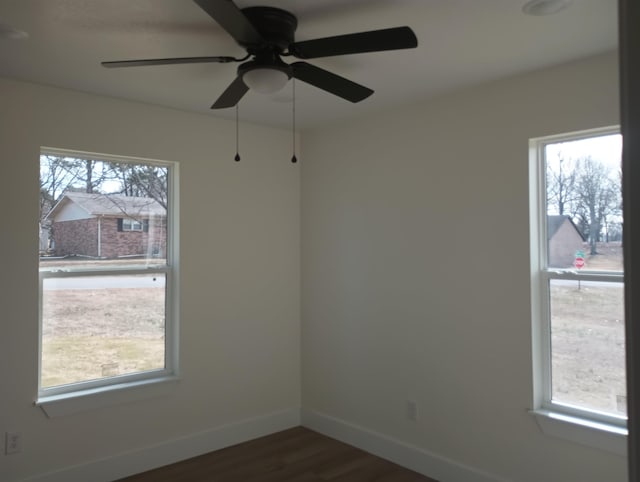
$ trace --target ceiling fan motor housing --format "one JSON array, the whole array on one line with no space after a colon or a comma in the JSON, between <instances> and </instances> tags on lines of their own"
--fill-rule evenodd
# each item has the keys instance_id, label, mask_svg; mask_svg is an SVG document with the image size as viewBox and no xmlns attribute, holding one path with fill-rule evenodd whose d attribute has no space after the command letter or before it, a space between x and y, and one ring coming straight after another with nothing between
<instances>
[{"instance_id":1,"label":"ceiling fan motor housing","mask_svg":"<svg viewBox=\"0 0 640 482\"><path fill-rule=\"evenodd\" d=\"M264 41L258 44L242 44L253 57L250 61L239 64L237 71L238 77L242 78L249 84L247 73L259 69L266 69L279 71L285 74L287 79L291 78L293 74L292 67L281 60L280 56L294 41L294 34L297 27L297 18L287 11L272 7L257 6L242 9L242 12L260 34Z\"/></svg>"},{"instance_id":2,"label":"ceiling fan motor housing","mask_svg":"<svg viewBox=\"0 0 640 482\"><path fill-rule=\"evenodd\" d=\"M292 14L284 10L272 7L258 6L245 8L241 10L255 28L262 36L269 47L275 47L277 52L282 53L294 42L294 34L297 27L297 18ZM262 50L265 46L264 44L260 45L241 44L250 54L258 54L252 49Z\"/></svg>"}]
</instances>

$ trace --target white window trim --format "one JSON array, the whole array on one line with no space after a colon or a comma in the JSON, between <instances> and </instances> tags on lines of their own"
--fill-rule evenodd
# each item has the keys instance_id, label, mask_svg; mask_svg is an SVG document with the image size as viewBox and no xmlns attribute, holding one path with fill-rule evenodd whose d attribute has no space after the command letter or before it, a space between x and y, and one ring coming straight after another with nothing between
<instances>
[{"instance_id":1,"label":"white window trim","mask_svg":"<svg viewBox=\"0 0 640 482\"><path fill-rule=\"evenodd\" d=\"M59 417L115 405L154 398L167 395L173 390L173 385L180 380L180 376L155 376L157 377L136 381L132 381L76 391L68 393L38 397L34 404L42 409L49 418Z\"/></svg>"},{"instance_id":2,"label":"white window trim","mask_svg":"<svg viewBox=\"0 0 640 482\"><path fill-rule=\"evenodd\" d=\"M595 448L618 455L627 456L627 443L628 429L604 423L600 423L581 417L571 416L551 410L538 409L529 411L534 417L541 431L546 435L554 437Z\"/></svg>"},{"instance_id":3,"label":"white window trim","mask_svg":"<svg viewBox=\"0 0 640 482\"><path fill-rule=\"evenodd\" d=\"M179 217L179 165L175 162L127 156L120 156L54 148L42 147L41 153L70 157L97 159L113 162L125 162L159 166L169 168L168 185L168 195L171 200L167 213L167 265L150 264L141 268L112 269L108 271L92 270L69 270L55 273L57 277L74 276L92 276L115 272L119 274L138 274L161 273L166 276L165 327L165 368L136 373L75 384L43 389L40 384L42 345L42 291L42 280L49 276L46 270L41 271L39 277L38 380L37 393L34 404L42 409L48 417L62 416L112 405L161 396L167 393L180 378L179 363Z\"/></svg>"},{"instance_id":4,"label":"white window trim","mask_svg":"<svg viewBox=\"0 0 640 482\"><path fill-rule=\"evenodd\" d=\"M546 210L542 209L540 199L546 199L544 153L544 148L546 144L620 133L618 125L573 133L531 139L529 145L530 213L530 244L532 339L533 386L532 414L544 434L549 435L621 455L626 455L627 434L626 418L605 414L551 401L551 353L548 285L549 279L581 279L587 281L624 281L622 274L603 272L578 273L573 270L561 270L547 271L543 263L547 258L547 243L539 241L546 239Z\"/></svg>"}]
</instances>

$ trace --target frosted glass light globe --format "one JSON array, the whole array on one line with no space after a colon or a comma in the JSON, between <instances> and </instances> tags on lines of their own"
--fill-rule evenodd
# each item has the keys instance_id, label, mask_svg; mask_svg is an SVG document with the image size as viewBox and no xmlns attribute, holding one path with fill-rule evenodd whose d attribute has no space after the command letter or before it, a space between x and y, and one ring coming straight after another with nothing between
<instances>
[{"instance_id":1,"label":"frosted glass light globe","mask_svg":"<svg viewBox=\"0 0 640 482\"><path fill-rule=\"evenodd\" d=\"M280 70L269 68L258 68L247 71L242 78L245 84L252 90L260 93L267 94L275 93L280 90L285 86L289 79L288 75L284 72Z\"/></svg>"}]
</instances>

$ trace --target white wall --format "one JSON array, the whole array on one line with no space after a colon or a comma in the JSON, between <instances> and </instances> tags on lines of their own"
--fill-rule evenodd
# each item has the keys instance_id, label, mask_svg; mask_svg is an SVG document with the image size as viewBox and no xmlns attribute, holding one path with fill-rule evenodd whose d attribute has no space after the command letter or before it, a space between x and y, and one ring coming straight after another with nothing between
<instances>
[{"instance_id":1,"label":"white wall","mask_svg":"<svg viewBox=\"0 0 640 482\"><path fill-rule=\"evenodd\" d=\"M529 290L527 142L528 138L618 123L616 57L612 54L471 89L418 105L304 133L304 156L299 167L290 165L290 132L243 124L242 163L234 164L234 123L171 110L0 79L0 197L5 215L0 243L3 258L0 297L0 429L23 432L23 454L0 457L0 480L12 481L62 470L40 480L108 480L114 470L131 470L253 436L295 423L300 401L300 215L299 172L302 167L302 343L302 401L307 418L372 431L441 459L516 482L614 482L626 480L624 458L543 435L527 411L531 406L531 335ZM179 161L181 166L182 266L182 381L158 397L53 419L32 406L37 378L37 161L40 146L63 148ZM408 398L418 401L419 423L406 422L404 402Z\"/></svg>"},{"instance_id":2,"label":"white wall","mask_svg":"<svg viewBox=\"0 0 640 482\"><path fill-rule=\"evenodd\" d=\"M235 163L235 123L177 111L0 79L0 198L4 214L0 248L2 255L0 345L0 431L21 431L23 438L23 453L10 456L0 455L0 480L12 481L141 450L138 456L103 464L104 473L87 475L61 474L58 480L107 480L130 468L118 466L130 460L134 469L207 449L298 423L300 402L299 315L299 166L290 165L290 132L242 124L241 163ZM166 390L162 396L49 420L40 409L33 406L37 383L38 301L38 159L40 146L176 161L180 162L181 190L181 357L182 381ZM179 440L163 452L156 446Z\"/></svg>"},{"instance_id":3,"label":"white wall","mask_svg":"<svg viewBox=\"0 0 640 482\"><path fill-rule=\"evenodd\" d=\"M320 426L341 426L345 433L354 426L445 459L505 480L527 482L612 482L626 480L626 458L543 435L527 411L532 407L532 383L528 216L528 138L618 124L617 57L610 54L458 92L453 95L359 120L305 133L302 179L303 307L303 406L309 420ZM418 402L419 420L415 424L405 420L405 401L409 398Z\"/></svg>"}]
</instances>

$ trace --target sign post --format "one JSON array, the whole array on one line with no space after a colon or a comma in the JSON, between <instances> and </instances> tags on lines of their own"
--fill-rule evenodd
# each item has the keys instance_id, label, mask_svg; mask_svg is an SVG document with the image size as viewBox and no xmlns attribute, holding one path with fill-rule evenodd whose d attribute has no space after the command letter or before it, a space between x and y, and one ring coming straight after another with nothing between
<instances>
[{"instance_id":1,"label":"sign post","mask_svg":"<svg viewBox=\"0 0 640 482\"><path fill-rule=\"evenodd\" d=\"M577 250L575 254L574 259L574 263L575 268L580 269L582 269L585 265L585 255L584 251L580 250Z\"/></svg>"},{"instance_id":2,"label":"sign post","mask_svg":"<svg viewBox=\"0 0 640 482\"><path fill-rule=\"evenodd\" d=\"M579 270L585 267L585 255L583 251L582 250L578 250L575 254L574 261L574 267ZM577 280L579 281L578 288L580 291L581 287L581 280Z\"/></svg>"}]
</instances>

